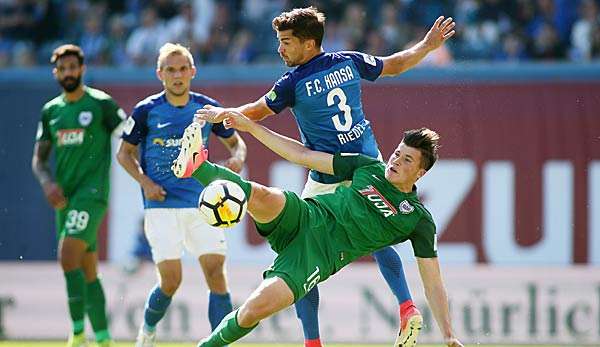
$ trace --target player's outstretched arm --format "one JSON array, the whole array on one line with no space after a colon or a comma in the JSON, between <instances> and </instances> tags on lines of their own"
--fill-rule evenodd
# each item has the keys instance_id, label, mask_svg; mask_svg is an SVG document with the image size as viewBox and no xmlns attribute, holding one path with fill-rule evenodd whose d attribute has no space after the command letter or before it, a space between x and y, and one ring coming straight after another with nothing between
<instances>
[{"instance_id":1,"label":"player's outstretched arm","mask_svg":"<svg viewBox=\"0 0 600 347\"><path fill-rule=\"evenodd\" d=\"M241 113L236 111L231 111L226 114L225 125L226 127L249 133L258 140L274 152L286 160L317 171L328 174L333 174L333 155L323 152L313 151L303 146L300 142L275 132L249 119ZM196 113L197 118L205 120L214 123L218 121L210 111L202 109Z\"/></svg>"},{"instance_id":2,"label":"player's outstretched arm","mask_svg":"<svg viewBox=\"0 0 600 347\"><path fill-rule=\"evenodd\" d=\"M227 116L228 112L236 111L241 113L251 120L258 121L265 119L265 118L274 114L274 112L268 107L263 97L253 102L234 108L217 107L212 105L205 105L203 109L197 110L195 116L198 116L201 110L209 110L201 112L205 115L210 115L211 119L216 123L223 121Z\"/></svg>"},{"instance_id":3,"label":"player's outstretched arm","mask_svg":"<svg viewBox=\"0 0 600 347\"><path fill-rule=\"evenodd\" d=\"M446 18L440 15L422 40L410 48L393 54L389 56L381 58L383 62L383 69L380 76L395 76L408 70L416 65L430 52L438 48L447 40L455 34L454 28L456 24L451 17Z\"/></svg>"},{"instance_id":4,"label":"player's outstretched arm","mask_svg":"<svg viewBox=\"0 0 600 347\"><path fill-rule=\"evenodd\" d=\"M425 291L425 294L431 310L441 331L446 343L450 347L460 347L464 346L460 342L454 335L450 320L448 301L447 294L441 276L438 258L421 258L417 257L417 263Z\"/></svg>"}]
</instances>

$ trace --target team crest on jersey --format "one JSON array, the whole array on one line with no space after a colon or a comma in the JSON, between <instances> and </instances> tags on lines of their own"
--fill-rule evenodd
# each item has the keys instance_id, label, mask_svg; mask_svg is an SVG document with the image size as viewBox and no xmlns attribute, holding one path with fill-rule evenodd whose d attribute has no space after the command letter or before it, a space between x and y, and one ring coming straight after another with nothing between
<instances>
[{"instance_id":1,"label":"team crest on jersey","mask_svg":"<svg viewBox=\"0 0 600 347\"><path fill-rule=\"evenodd\" d=\"M400 203L399 208L400 212L403 214L409 214L413 212L414 211L414 207L406 200L404 200Z\"/></svg>"},{"instance_id":2,"label":"team crest on jersey","mask_svg":"<svg viewBox=\"0 0 600 347\"><path fill-rule=\"evenodd\" d=\"M375 58L371 55L365 54L363 54L363 58L365 62L365 63L369 64L373 66L376 66L376 62Z\"/></svg>"},{"instance_id":3,"label":"team crest on jersey","mask_svg":"<svg viewBox=\"0 0 600 347\"><path fill-rule=\"evenodd\" d=\"M86 127L92 122L93 116L92 112L88 111L82 111L79 115L78 119L81 126Z\"/></svg>"},{"instance_id":4,"label":"team crest on jersey","mask_svg":"<svg viewBox=\"0 0 600 347\"><path fill-rule=\"evenodd\" d=\"M270 91L266 94L266 98L273 102L277 97L276 91L272 90Z\"/></svg>"}]
</instances>

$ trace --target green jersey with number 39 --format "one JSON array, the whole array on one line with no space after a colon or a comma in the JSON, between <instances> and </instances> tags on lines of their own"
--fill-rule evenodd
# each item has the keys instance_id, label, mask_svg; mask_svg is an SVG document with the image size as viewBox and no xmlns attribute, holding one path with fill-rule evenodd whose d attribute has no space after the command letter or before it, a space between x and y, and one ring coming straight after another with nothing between
<instances>
[{"instance_id":1,"label":"green jersey with number 39","mask_svg":"<svg viewBox=\"0 0 600 347\"><path fill-rule=\"evenodd\" d=\"M321 195L311 198L335 219L335 227L329 228L330 236L329 246L333 254L338 255L334 261L336 271L361 256L386 246L410 240L415 256L423 258L437 257L435 225L431 215L418 198L415 187L411 193L402 193L385 178L385 164L377 160L363 155L355 154L350 155L336 154L334 158L334 174L346 180L352 180L352 184L348 187L342 185L338 187L335 193Z\"/></svg>"},{"instance_id":2,"label":"green jersey with number 39","mask_svg":"<svg viewBox=\"0 0 600 347\"><path fill-rule=\"evenodd\" d=\"M36 137L36 141L50 141L55 151L55 179L62 188L66 197L72 199L72 197L107 201L109 192L109 173L111 161L111 134L114 130L126 116L125 112L118 106L110 96L102 91L84 86L84 95L78 100L72 103L66 100L63 93L44 105Z\"/></svg>"}]
</instances>

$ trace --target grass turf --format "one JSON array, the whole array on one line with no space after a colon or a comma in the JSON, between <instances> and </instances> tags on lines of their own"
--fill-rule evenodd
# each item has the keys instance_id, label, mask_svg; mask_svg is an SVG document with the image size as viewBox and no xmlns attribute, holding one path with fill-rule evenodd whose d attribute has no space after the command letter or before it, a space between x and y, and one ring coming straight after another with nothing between
<instances>
[{"instance_id":1,"label":"grass turf","mask_svg":"<svg viewBox=\"0 0 600 347\"><path fill-rule=\"evenodd\" d=\"M65 347L66 343L61 341L0 341L0 346L5 347ZM295 344L249 344L242 343L234 345L242 347L302 347L301 343ZM156 347L191 347L195 346L195 342L181 343L169 343L167 342L163 343L157 342ZM327 347L340 347L344 346L359 347L389 347L389 344L384 345L370 344L358 345L360 344L327 344ZM480 345L478 346L491 347L501 347L505 346L514 347L556 347L559 345L526 345L522 346L518 345ZM130 347L135 344L132 342L118 342L113 345L113 347ZM417 345L420 347L439 347L444 345ZM93 343L89 346L95 346Z\"/></svg>"}]
</instances>

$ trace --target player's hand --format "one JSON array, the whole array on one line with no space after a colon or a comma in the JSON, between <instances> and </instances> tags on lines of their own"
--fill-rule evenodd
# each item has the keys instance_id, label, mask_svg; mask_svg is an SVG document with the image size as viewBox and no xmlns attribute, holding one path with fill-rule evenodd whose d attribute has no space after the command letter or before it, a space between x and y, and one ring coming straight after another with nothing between
<instances>
[{"instance_id":1,"label":"player's hand","mask_svg":"<svg viewBox=\"0 0 600 347\"><path fill-rule=\"evenodd\" d=\"M249 131L251 126L255 123L243 114L237 111L233 110L229 110L229 111L225 113L226 117L223 122L226 129L233 128L239 131L245 132Z\"/></svg>"},{"instance_id":2,"label":"player's hand","mask_svg":"<svg viewBox=\"0 0 600 347\"><path fill-rule=\"evenodd\" d=\"M56 209L60 209L64 208L67 204L67 200L64 195L64 193L62 189L59 185L54 182L48 182L43 185L43 190L47 200L52 207Z\"/></svg>"},{"instance_id":3,"label":"player's hand","mask_svg":"<svg viewBox=\"0 0 600 347\"><path fill-rule=\"evenodd\" d=\"M199 119L204 120L211 123L218 123L223 121L227 117L225 113L229 110L221 107L216 107L212 105L205 105L203 108L199 109L195 112L195 119Z\"/></svg>"},{"instance_id":4,"label":"player's hand","mask_svg":"<svg viewBox=\"0 0 600 347\"><path fill-rule=\"evenodd\" d=\"M163 187L157 184L148 178L141 183L144 195L148 200L159 201L164 201L167 194Z\"/></svg>"},{"instance_id":5,"label":"player's hand","mask_svg":"<svg viewBox=\"0 0 600 347\"><path fill-rule=\"evenodd\" d=\"M445 342L448 347L463 347L463 344L456 338L447 338Z\"/></svg>"},{"instance_id":6,"label":"player's hand","mask_svg":"<svg viewBox=\"0 0 600 347\"><path fill-rule=\"evenodd\" d=\"M236 157L231 157L224 162L223 165L236 173L240 173L243 167L244 161Z\"/></svg>"},{"instance_id":7,"label":"player's hand","mask_svg":"<svg viewBox=\"0 0 600 347\"><path fill-rule=\"evenodd\" d=\"M444 15L437 18L437 19L423 40L423 43L431 50L437 49L447 40L455 34L454 28L456 24L451 16L445 19Z\"/></svg>"}]
</instances>

